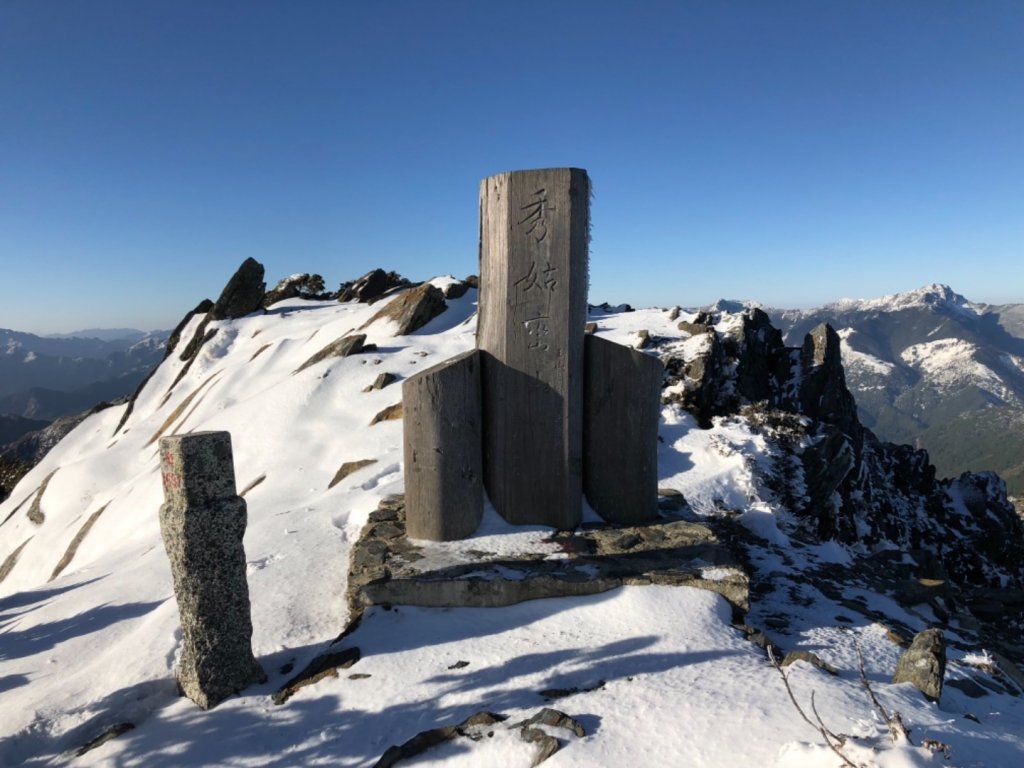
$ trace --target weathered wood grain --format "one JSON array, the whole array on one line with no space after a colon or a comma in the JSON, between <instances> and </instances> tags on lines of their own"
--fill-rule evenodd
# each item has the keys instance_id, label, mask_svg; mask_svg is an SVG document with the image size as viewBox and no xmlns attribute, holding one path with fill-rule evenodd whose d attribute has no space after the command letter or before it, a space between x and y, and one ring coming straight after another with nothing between
<instances>
[{"instance_id":1,"label":"weathered wood grain","mask_svg":"<svg viewBox=\"0 0 1024 768\"><path fill-rule=\"evenodd\" d=\"M449 359L404 381L402 388L405 417L404 434L407 534L411 538L444 541L466 538L476 530L482 517L483 508L480 367L480 354L474 350Z\"/></svg>"},{"instance_id":2,"label":"weathered wood grain","mask_svg":"<svg viewBox=\"0 0 1024 768\"><path fill-rule=\"evenodd\" d=\"M659 359L589 334L585 339L584 416L583 436L584 463L583 480L584 492L589 503L602 518L614 523L635 524L657 517L657 448L660 394L664 368Z\"/></svg>"},{"instance_id":3,"label":"weathered wood grain","mask_svg":"<svg viewBox=\"0 0 1024 768\"><path fill-rule=\"evenodd\" d=\"M481 183L480 304L477 345L482 354L484 481L492 503L504 518L513 524L543 524L565 529L575 527L581 520L583 333L586 316L590 183L585 170L565 168L510 172L490 177Z\"/></svg>"}]
</instances>

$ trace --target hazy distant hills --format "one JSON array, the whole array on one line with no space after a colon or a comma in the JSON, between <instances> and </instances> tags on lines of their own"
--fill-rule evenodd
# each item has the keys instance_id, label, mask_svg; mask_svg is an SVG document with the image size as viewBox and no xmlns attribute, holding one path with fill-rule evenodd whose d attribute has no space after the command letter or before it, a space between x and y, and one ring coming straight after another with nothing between
<instances>
[{"instance_id":1,"label":"hazy distant hills","mask_svg":"<svg viewBox=\"0 0 1024 768\"><path fill-rule=\"evenodd\" d=\"M146 333L132 329L89 329L86 337L46 337L0 328L0 414L16 415L28 419L47 421L90 408L98 402L130 394L148 372L162 360L168 332Z\"/></svg>"},{"instance_id":2,"label":"hazy distant hills","mask_svg":"<svg viewBox=\"0 0 1024 768\"><path fill-rule=\"evenodd\" d=\"M928 450L940 476L952 476L968 470L996 470L1006 481L1012 494L1024 495L1024 304L990 305L972 303L945 285L930 285L918 290L865 301L845 300L810 310L766 310L790 344L799 344L805 334L821 322L828 322L839 332L848 385L855 394L862 422L885 440L913 444Z\"/></svg>"}]
</instances>

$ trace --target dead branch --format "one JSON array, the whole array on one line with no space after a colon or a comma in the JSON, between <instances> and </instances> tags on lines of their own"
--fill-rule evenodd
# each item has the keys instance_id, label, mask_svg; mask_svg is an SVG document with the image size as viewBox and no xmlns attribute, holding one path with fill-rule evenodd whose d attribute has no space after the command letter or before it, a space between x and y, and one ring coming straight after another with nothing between
<instances>
[{"instance_id":1,"label":"dead branch","mask_svg":"<svg viewBox=\"0 0 1024 768\"><path fill-rule=\"evenodd\" d=\"M768 655L772 664L779 673L782 679L788 695L795 708L804 721L821 735L826 744L843 762L843 764L852 768L863 768L849 759L840 749L846 741L845 737L835 734L826 727L818 713L814 701L814 691L811 695L811 706L817 722L812 722L798 702L791 688L786 674L769 644L767 649Z\"/></svg>"},{"instance_id":2,"label":"dead branch","mask_svg":"<svg viewBox=\"0 0 1024 768\"><path fill-rule=\"evenodd\" d=\"M871 687L866 674L864 657L859 644L855 642L859 663L859 674L861 682L877 712L887 724L891 738L894 743L902 739L906 739L908 743L913 744L910 738L910 730L905 725L899 712L894 710L890 713L882 706Z\"/></svg>"}]
</instances>

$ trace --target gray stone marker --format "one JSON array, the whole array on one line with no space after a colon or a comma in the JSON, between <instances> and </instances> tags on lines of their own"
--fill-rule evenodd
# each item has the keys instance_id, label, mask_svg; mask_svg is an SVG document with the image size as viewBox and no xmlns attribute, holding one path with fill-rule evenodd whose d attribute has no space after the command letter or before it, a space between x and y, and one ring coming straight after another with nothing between
<instances>
[{"instance_id":1,"label":"gray stone marker","mask_svg":"<svg viewBox=\"0 0 1024 768\"><path fill-rule=\"evenodd\" d=\"M635 524L658 517L657 488L657 444L660 409L660 393L664 367L658 359L599 337L587 335L585 342L584 418L583 422L584 492L589 503L603 519L620 524Z\"/></svg>"},{"instance_id":2,"label":"gray stone marker","mask_svg":"<svg viewBox=\"0 0 1024 768\"><path fill-rule=\"evenodd\" d=\"M542 524L570 530L580 523L582 487L583 333L586 320L590 184L585 170L565 168L510 172L490 177L481 182L480 294L477 345L482 353L484 480L490 499L502 517L514 524Z\"/></svg>"},{"instance_id":3,"label":"gray stone marker","mask_svg":"<svg viewBox=\"0 0 1024 768\"><path fill-rule=\"evenodd\" d=\"M161 533L170 562L183 633L177 678L182 691L203 709L210 709L232 694L267 679L251 650L252 629L243 538L246 525L246 503L236 493L230 435L226 432L203 432L163 437L160 441L161 464L165 501L160 510Z\"/></svg>"},{"instance_id":4,"label":"gray stone marker","mask_svg":"<svg viewBox=\"0 0 1024 768\"><path fill-rule=\"evenodd\" d=\"M480 375L480 354L474 350L450 359L403 382L406 525L409 538L445 541L466 538L475 531L481 520L483 507Z\"/></svg>"}]
</instances>

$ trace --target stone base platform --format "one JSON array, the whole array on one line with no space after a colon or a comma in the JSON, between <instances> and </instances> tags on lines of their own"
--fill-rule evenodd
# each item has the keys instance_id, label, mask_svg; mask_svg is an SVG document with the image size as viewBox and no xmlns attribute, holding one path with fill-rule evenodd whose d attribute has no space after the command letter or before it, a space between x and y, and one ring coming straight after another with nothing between
<instances>
[{"instance_id":1,"label":"stone base platform","mask_svg":"<svg viewBox=\"0 0 1024 768\"><path fill-rule=\"evenodd\" d=\"M353 617L370 605L411 605L429 607L490 607L508 605L533 599L595 594L626 585L676 585L703 588L723 595L739 618L749 609L749 579L733 552L705 525L669 516L636 527L589 522L576 531L557 531L542 527L509 526L489 508L480 529L469 539L452 542L412 541L405 536L404 497L394 496L383 500L369 518L351 552L348 595Z\"/></svg>"}]
</instances>

